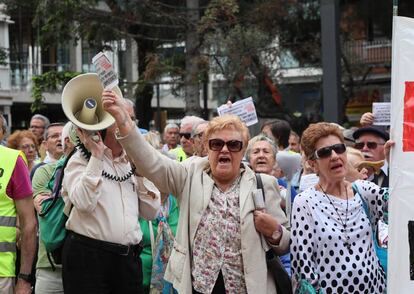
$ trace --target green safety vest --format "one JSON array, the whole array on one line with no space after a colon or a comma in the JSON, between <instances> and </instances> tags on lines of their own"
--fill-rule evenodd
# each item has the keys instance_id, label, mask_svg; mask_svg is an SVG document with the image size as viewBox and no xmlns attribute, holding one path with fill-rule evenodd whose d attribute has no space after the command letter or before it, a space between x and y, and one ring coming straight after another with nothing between
<instances>
[{"instance_id":1,"label":"green safety vest","mask_svg":"<svg viewBox=\"0 0 414 294\"><path fill-rule=\"evenodd\" d=\"M6 194L6 190L16 164L18 156L22 154L19 151L1 146L0 147L0 277L15 277L16 247L16 209L14 201Z\"/></svg>"}]
</instances>

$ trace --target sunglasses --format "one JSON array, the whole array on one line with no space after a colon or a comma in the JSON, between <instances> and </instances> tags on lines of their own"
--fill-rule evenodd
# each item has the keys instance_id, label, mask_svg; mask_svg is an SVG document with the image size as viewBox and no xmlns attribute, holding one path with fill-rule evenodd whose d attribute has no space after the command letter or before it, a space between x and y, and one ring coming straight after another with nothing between
<instances>
[{"instance_id":1,"label":"sunglasses","mask_svg":"<svg viewBox=\"0 0 414 294\"><path fill-rule=\"evenodd\" d=\"M185 139L189 140L191 137L191 133L179 133L180 138L184 137Z\"/></svg>"},{"instance_id":2,"label":"sunglasses","mask_svg":"<svg viewBox=\"0 0 414 294\"><path fill-rule=\"evenodd\" d=\"M213 150L214 151L221 151L225 144L230 152L240 152L243 146L243 142L241 141L236 140L232 140L225 142L224 140L220 139L210 139L209 142L209 149Z\"/></svg>"},{"instance_id":3,"label":"sunglasses","mask_svg":"<svg viewBox=\"0 0 414 294\"><path fill-rule=\"evenodd\" d=\"M317 159L321 159L330 157L332 155L332 151L336 151L334 152L338 154L342 154L346 151L346 147L345 144L341 143L337 143L339 144L330 145L332 146L323 147L315 151L315 158Z\"/></svg>"},{"instance_id":4,"label":"sunglasses","mask_svg":"<svg viewBox=\"0 0 414 294\"><path fill-rule=\"evenodd\" d=\"M383 145L386 143L379 143L370 141L368 142L358 142L354 144L354 148L360 150L362 150L366 144L369 149L375 149L379 146L377 145Z\"/></svg>"}]
</instances>

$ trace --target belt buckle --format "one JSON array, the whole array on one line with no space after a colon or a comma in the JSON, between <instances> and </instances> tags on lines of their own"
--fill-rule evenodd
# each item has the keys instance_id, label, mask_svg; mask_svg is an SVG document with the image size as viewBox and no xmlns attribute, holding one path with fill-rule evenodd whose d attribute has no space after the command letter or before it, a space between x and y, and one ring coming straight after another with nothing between
<instances>
[{"instance_id":1,"label":"belt buckle","mask_svg":"<svg viewBox=\"0 0 414 294\"><path fill-rule=\"evenodd\" d=\"M128 256L129 255L130 247L132 247L127 245L127 249L126 253L122 253L121 256Z\"/></svg>"}]
</instances>

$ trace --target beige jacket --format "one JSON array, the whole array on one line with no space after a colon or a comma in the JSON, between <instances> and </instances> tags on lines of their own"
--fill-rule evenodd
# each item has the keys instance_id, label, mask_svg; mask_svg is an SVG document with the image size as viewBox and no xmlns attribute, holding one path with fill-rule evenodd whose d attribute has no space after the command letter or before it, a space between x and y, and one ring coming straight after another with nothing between
<instances>
[{"instance_id":1,"label":"beige jacket","mask_svg":"<svg viewBox=\"0 0 414 294\"><path fill-rule=\"evenodd\" d=\"M140 134L133 130L126 137L117 137L130 158L135 164L139 173L153 182L160 191L168 191L177 197L180 209L180 216L173 250L166 270L165 279L171 282L177 291L184 294L192 293L191 265L192 253L192 246L197 228L203 214L209 203L214 184L213 180L206 172L209 166L207 158L192 157L181 163L167 158L150 146ZM266 244L262 244L262 238L256 230L254 225L253 212L255 208L252 193L257 189L255 174L247 165L240 181L240 208L242 253L246 285L248 293L276 293L274 282L267 270L265 256ZM275 217L283 226L283 235L279 245L274 247L275 252L282 254L288 250L290 234L286 216L280 207L281 200L276 179L266 175L262 175L263 184L265 190L267 211Z\"/></svg>"}]
</instances>

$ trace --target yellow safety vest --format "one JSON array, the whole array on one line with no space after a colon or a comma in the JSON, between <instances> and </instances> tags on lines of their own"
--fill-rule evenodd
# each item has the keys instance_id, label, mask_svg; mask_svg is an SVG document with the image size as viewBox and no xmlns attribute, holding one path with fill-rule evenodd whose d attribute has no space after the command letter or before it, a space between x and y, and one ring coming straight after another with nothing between
<instances>
[{"instance_id":1,"label":"yellow safety vest","mask_svg":"<svg viewBox=\"0 0 414 294\"><path fill-rule=\"evenodd\" d=\"M15 277L16 247L16 209L14 201L7 195L6 190L16 164L18 156L23 154L19 151L1 146L0 147L0 277Z\"/></svg>"},{"instance_id":2,"label":"yellow safety vest","mask_svg":"<svg viewBox=\"0 0 414 294\"><path fill-rule=\"evenodd\" d=\"M175 155L178 162L181 162L187 159L187 156L182 147L180 146L181 147L177 147L169 151L171 153Z\"/></svg>"}]
</instances>

